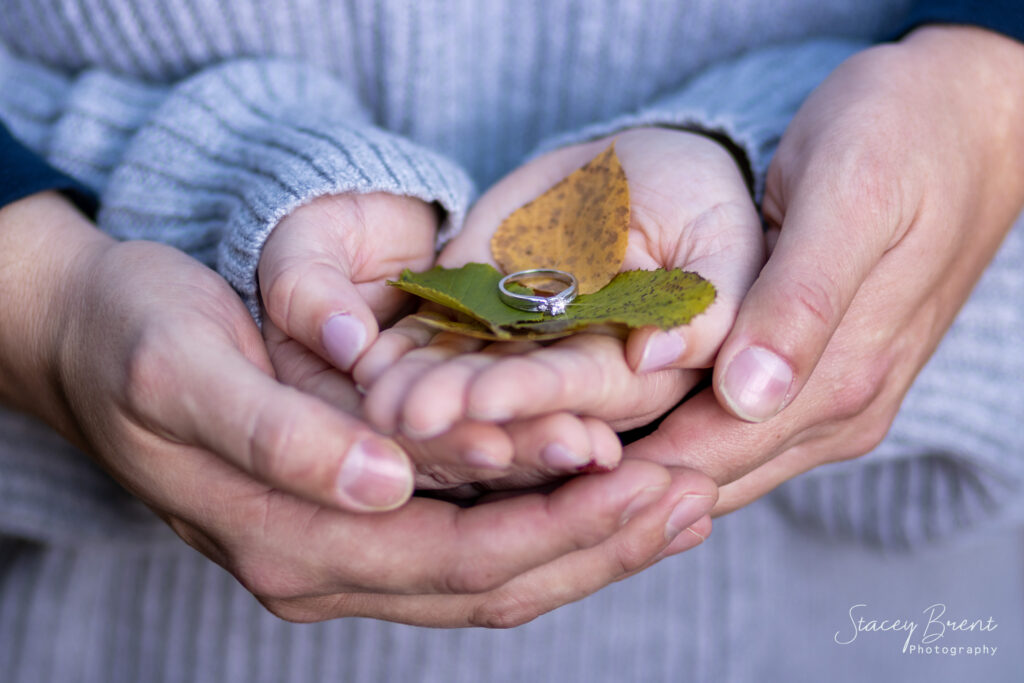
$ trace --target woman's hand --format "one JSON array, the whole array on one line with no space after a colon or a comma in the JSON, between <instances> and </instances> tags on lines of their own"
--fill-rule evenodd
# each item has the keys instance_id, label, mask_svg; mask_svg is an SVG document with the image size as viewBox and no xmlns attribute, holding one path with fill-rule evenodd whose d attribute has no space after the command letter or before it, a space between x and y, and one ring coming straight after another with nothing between
<instances>
[{"instance_id":1,"label":"woman's hand","mask_svg":"<svg viewBox=\"0 0 1024 683\"><path fill-rule=\"evenodd\" d=\"M355 416L363 416L362 398L349 373L355 361L377 336L379 327L389 322L410 298L396 288L385 286L388 279L398 279L403 269L424 270L433 263L437 214L434 208L414 198L379 194L324 196L296 210L279 223L264 247L259 266L260 287L266 313L263 328L269 354L278 379ZM621 456L621 446L613 432L602 422L559 413L499 426L483 422L466 421L444 434L400 436L398 440L416 464L416 488L426 489L451 488L461 484L506 476L510 463L540 463L546 454L553 474L575 473L582 464L593 462L605 470L617 465ZM453 351L461 349L457 339Z\"/></svg>"},{"instance_id":2,"label":"woman's hand","mask_svg":"<svg viewBox=\"0 0 1024 683\"><path fill-rule=\"evenodd\" d=\"M699 272L715 284L719 295L712 307L689 326L668 332L637 330L627 340L598 333L579 334L552 344L497 344L474 354L483 344L455 341L451 335L414 334L400 327L384 333L355 369L356 378L370 389L366 405L366 417L380 430L422 437L441 434L465 419L498 422L536 417L555 411L568 411L603 420L619 430L646 423L675 404L699 379L697 368L710 366L762 261L764 251L760 223L741 174L729 152L706 136L669 129L638 129L615 136L617 152L630 184L632 217L624 269L683 268ZM528 202L606 148L608 139L554 151L521 167L497 184L474 207L461 234L443 252L438 262L451 268L472 261L493 263L489 241L502 220L517 207Z\"/></svg>"}]
</instances>

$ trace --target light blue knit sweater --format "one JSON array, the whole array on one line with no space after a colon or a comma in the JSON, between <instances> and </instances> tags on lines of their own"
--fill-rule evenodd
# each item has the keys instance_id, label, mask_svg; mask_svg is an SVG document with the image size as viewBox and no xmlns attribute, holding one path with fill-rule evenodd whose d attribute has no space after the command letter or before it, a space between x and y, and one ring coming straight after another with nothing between
<instances>
[{"instance_id":1,"label":"light blue knit sweater","mask_svg":"<svg viewBox=\"0 0 1024 683\"><path fill-rule=\"evenodd\" d=\"M1024 224L1020 222L910 395L886 442L870 457L803 475L772 497L718 522L712 538L698 549L519 629L499 633L434 631L361 620L297 627L271 618L228 576L175 539L152 515L57 437L22 416L0 412L0 667L13 681L624 680L794 680L829 676L837 681L880 678L1008 680L1023 662L1011 648L1024 640L1024 534L1017 525L1024 472ZM535 151L642 124L688 125L728 135L746 154L759 184L782 131L806 94L851 52L895 26L907 3L876 0L754 2L431 0L425 2L301 0L6 0L0 18L0 116L25 143L101 193L100 227L119 237L154 239L176 245L219 269L255 311L255 268L261 246L275 223L295 207L325 193L387 191L436 202L446 210L445 236L456 230L475 194ZM994 615L999 631L947 639L945 644L1001 646L995 657L913 658L898 652L903 640L866 634L847 647L834 642L853 604L868 603L881 617L921 618L921 610L938 601L966 617Z\"/></svg>"}]
</instances>

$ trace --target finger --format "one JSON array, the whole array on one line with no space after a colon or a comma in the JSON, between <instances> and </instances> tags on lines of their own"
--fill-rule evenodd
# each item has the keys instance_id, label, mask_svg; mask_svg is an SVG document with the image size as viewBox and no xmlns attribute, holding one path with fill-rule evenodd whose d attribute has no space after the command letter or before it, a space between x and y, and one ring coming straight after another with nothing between
<instances>
[{"instance_id":1,"label":"finger","mask_svg":"<svg viewBox=\"0 0 1024 683\"><path fill-rule=\"evenodd\" d=\"M356 417L362 414L362 397L350 377L339 371L333 366L279 329L270 319L264 319L262 330L271 362L278 380L305 393L319 398L334 407Z\"/></svg>"},{"instance_id":2,"label":"finger","mask_svg":"<svg viewBox=\"0 0 1024 683\"><path fill-rule=\"evenodd\" d=\"M377 322L373 312L341 263L327 261L324 254L303 252L297 247L269 249L269 244L260 261L259 273L261 292L267 316L284 332L340 369L348 371L378 332Z\"/></svg>"},{"instance_id":3,"label":"finger","mask_svg":"<svg viewBox=\"0 0 1024 683\"><path fill-rule=\"evenodd\" d=\"M799 438L806 421L795 415L787 414L786 425L775 421L752 423L739 419L724 410L717 401L711 389L706 389L690 398L666 417L655 432L625 447L624 457L628 460L634 458L652 461L668 467L678 466L695 469L705 473L721 486L733 481L772 459L775 455L789 447Z\"/></svg>"},{"instance_id":4,"label":"finger","mask_svg":"<svg viewBox=\"0 0 1024 683\"><path fill-rule=\"evenodd\" d=\"M395 437L414 461L418 474L417 488L444 488L498 477L505 473L513 461L514 453L513 443L505 429L492 423L463 421L444 434L422 441L416 441L400 435Z\"/></svg>"},{"instance_id":5,"label":"finger","mask_svg":"<svg viewBox=\"0 0 1024 683\"><path fill-rule=\"evenodd\" d=\"M707 515L688 527L657 555L649 564L638 569L634 574L642 571L662 560L677 554L690 550L704 542L710 535L712 528L712 515Z\"/></svg>"},{"instance_id":6,"label":"finger","mask_svg":"<svg viewBox=\"0 0 1024 683\"><path fill-rule=\"evenodd\" d=\"M136 386L170 385L166 391L155 392L148 410L176 440L205 447L261 481L311 501L346 510L361 511L390 509L403 503L412 492L412 471L406 455L391 441L377 435L363 423L294 388L283 386L239 355L235 350L210 339L204 354L180 357L188 347L172 342L151 353L134 369ZM168 377L167 368L178 369Z\"/></svg>"},{"instance_id":7,"label":"finger","mask_svg":"<svg viewBox=\"0 0 1024 683\"><path fill-rule=\"evenodd\" d=\"M464 417L467 388L480 371L498 361L498 356L479 353L461 355L448 355L445 360L423 370L416 378L405 383L397 418L401 431L412 439L425 439L444 433ZM392 373L387 381L391 382L397 373Z\"/></svg>"},{"instance_id":8,"label":"finger","mask_svg":"<svg viewBox=\"0 0 1024 683\"><path fill-rule=\"evenodd\" d=\"M724 407L739 418L754 422L770 419L791 402L802 389L865 277L893 240L898 218L887 211L886 189L857 188L857 177L841 180L862 194L855 201L846 199L849 191L836 191L829 172L823 171L813 185L806 182L798 186L785 214L779 236L769 261L743 301L737 320L716 361L714 377L715 392Z\"/></svg>"},{"instance_id":9,"label":"finger","mask_svg":"<svg viewBox=\"0 0 1024 683\"><path fill-rule=\"evenodd\" d=\"M649 422L680 400L699 379L697 371L669 370L638 376L626 364L621 340L599 334L579 334L552 345L524 355L505 358L480 372L468 388L466 412L470 418L498 422L562 411L595 417L609 422L614 429L623 430Z\"/></svg>"},{"instance_id":10,"label":"finger","mask_svg":"<svg viewBox=\"0 0 1024 683\"><path fill-rule=\"evenodd\" d=\"M598 420L590 424L572 414L560 413L512 422L501 426L486 422L462 421L445 434L425 441L417 442L399 437L399 441L406 449L421 472L429 465L429 475L437 481L449 485L493 479L499 476L504 484L509 477L517 477L518 481L529 481L532 486L571 473L577 473L601 459L599 466L608 470L617 463L621 454L621 447L614 432ZM511 474L507 471L510 465L515 467Z\"/></svg>"},{"instance_id":11,"label":"finger","mask_svg":"<svg viewBox=\"0 0 1024 683\"><path fill-rule=\"evenodd\" d=\"M364 389L370 389L380 376L406 354L413 350L427 345L439 332L422 324L412 317L407 316L388 329L382 330L361 356L353 368L352 373L357 384Z\"/></svg>"},{"instance_id":12,"label":"finger","mask_svg":"<svg viewBox=\"0 0 1024 683\"><path fill-rule=\"evenodd\" d=\"M714 488L706 478L696 472L674 474L670 490L641 513L634 515L625 527L601 543L566 555L513 578L495 590L478 594L444 595L417 595L351 594L294 602L283 608L299 620L319 620L344 616L363 616L425 626L442 627L480 626L498 628L517 626L565 604L578 600L649 565L659 553L670 547L677 552L700 543L701 537L686 530L693 527L707 533L710 529L706 514L715 501Z\"/></svg>"},{"instance_id":13,"label":"finger","mask_svg":"<svg viewBox=\"0 0 1024 683\"><path fill-rule=\"evenodd\" d=\"M568 413L558 413L509 423L506 428L514 446L516 468L534 470L554 476L577 472L594 465L602 469L610 469L618 463L622 450L613 431L599 420L586 420Z\"/></svg>"},{"instance_id":14,"label":"finger","mask_svg":"<svg viewBox=\"0 0 1024 683\"><path fill-rule=\"evenodd\" d=\"M395 434L400 427L402 411L407 394L419 379L451 358L477 350L483 344L478 340L451 333L443 333L435 337L430 345L410 351L380 375L373 384L366 397L364 405L365 415L370 423L383 434ZM417 438L429 438L433 433L413 431Z\"/></svg>"},{"instance_id":15,"label":"finger","mask_svg":"<svg viewBox=\"0 0 1024 683\"><path fill-rule=\"evenodd\" d=\"M401 431L412 438L428 438L446 431L465 417L468 388L481 371L497 362L499 358L517 355L540 348L538 344L531 342L503 342L485 347L478 353L464 353L451 356L417 377L415 381L409 383L401 403L399 419ZM464 341L459 347L464 351L473 350L473 341Z\"/></svg>"},{"instance_id":16,"label":"finger","mask_svg":"<svg viewBox=\"0 0 1024 683\"><path fill-rule=\"evenodd\" d=\"M446 493L458 497L478 499L483 491L520 494L521 490L546 485L569 474L584 472L608 472L621 462L622 446L617 434L603 421L562 413L512 422L502 426L477 422L463 422L438 439L446 440L457 434L461 435L466 425L497 430L508 444L510 454L515 456L511 466L500 469L468 469L464 467L422 466L429 456L422 456L415 450L423 444L401 442L417 465L417 489L446 489ZM462 447L465 452L480 450L485 439L473 436L473 440ZM581 452L587 460L583 463L576 459ZM568 459L564 455L565 450L572 454ZM487 499L496 499L492 493ZM463 461L471 462L466 456Z\"/></svg>"},{"instance_id":17,"label":"finger","mask_svg":"<svg viewBox=\"0 0 1024 683\"><path fill-rule=\"evenodd\" d=\"M264 490L240 472L202 451L163 442L159 448L179 465L165 470L164 490L179 492L160 502L182 523L174 525L195 546L207 551L265 603L292 603L298 598L343 592L459 594L484 592L507 583L510 579L571 553L600 544L626 526L633 531L655 510L654 528L662 530L661 546L687 522L676 510L680 490L663 467L643 462L626 463L614 473L578 477L549 495L531 494L465 509L435 500L419 499L385 515L354 515L322 508L280 492ZM714 502L706 494L715 489L706 477L696 476L685 487L685 493L703 494L706 509ZM672 485L671 504L662 500ZM142 433L143 439L157 440L151 433Z\"/></svg>"},{"instance_id":18,"label":"finger","mask_svg":"<svg viewBox=\"0 0 1024 683\"><path fill-rule=\"evenodd\" d=\"M721 345L735 321L741 303L764 261L764 241L761 235L761 224L753 203L747 200L717 204L698 216L686 232L688 244L685 249L676 249L660 266L666 268L680 268L698 273L714 285L716 292L715 300L705 312L697 316L690 324L665 331L650 327L636 329L631 332L626 349L629 365L641 374L667 368L702 368L711 366Z\"/></svg>"},{"instance_id":19,"label":"finger","mask_svg":"<svg viewBox=\"0 0 1024 683\"><path fill-rule=\"evenodd\" d=\"M518 575L580 549L593 547L611 536L643 510L661 499L670 486L669 472L650 462L625 463L612 473L579 476L549 494L532 493L464 509L438 500L418 498L390 514L358 517L339 514L320 515L308 521L302 539L289 539L287 546L300 542L307 548L316 548L316 560L309 565L308 592L482 593L497 587ZM273 535L295 533L288 519L282 528L268 530ZM350 549L360 548L356 557Z\"/></svg>"},{"instance_id":20,"label":"finger","mask_svg":"<svg viewBox=\"0 0 1024 683\"><path fill-rule=\"evenodd\" d=\"M592 448L591 453L592 457L591 462L596 471L612 469L618 466L622 459L623 451L623 444L615 430L605 421L585 416L581 418L588 433Z\"/></svg>"}]
</instances>

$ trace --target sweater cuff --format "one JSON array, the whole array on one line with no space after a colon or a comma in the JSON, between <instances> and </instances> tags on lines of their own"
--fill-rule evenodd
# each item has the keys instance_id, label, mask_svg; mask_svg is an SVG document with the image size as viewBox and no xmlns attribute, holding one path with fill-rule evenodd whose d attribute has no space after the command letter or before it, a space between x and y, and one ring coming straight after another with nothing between
<instances>
[{"instance_id":1,"label":"sweater cuff","mask_svg":"<svg viewBox=\"0 0 1024 683\"><path fill-rule=\"evenodd\" d=\"M90 189L69 176L55 169L13 137L8 129L0 121L0 208L34 194L49 190L62 191L85 215L94 216L97 206L97 199Z\"/></svg>"},{"instance_id":2,"label":"sweater cuff","mask_svg":"<svg viewBox=\"0 0 1024 683\"><path fill-rule=\"evenodd\" d=\"M677 91L663 96L639 111L547 140L534 154L540 154L558 148L601 138L632 128L651 126L679 128L705 134L723 143L736 159L749 183L757 202L762 197L766 172L772 156L789 122L811 91L843 61L867 45L848 41L816 40L753 51L707 69Z\"/></svg>"},{"instance_id":3,"label":"sweater cuff","mask_svg":"<svg viewBox=\"0 0 1024 683\"><path fill-rule=\"evenodd\" d=\"M451 238L461 227L473 194L471 182L452 162L407 140L374 127L324 126L324 135L310 140L301 153L281 165L279 175L250 185L239 200L239 208L231 213L217 255L217 269L239 293L255 319L260 321L260 300L256 275L262 248L278 223L297 208L321 196L349 193L362 194L380 192L411 197L440 206L446 214L436 239L439 244ZM279 126L270 139L289 136L290 132Z\"/></svg>"},{"instance_id":4,"label":"sweater cuff","mask_svg":"<svg viewBox=\"0 0 1024 683\"><path fill-rule=\"evenodd\" d=\"M800 523L832 536L851 538L869 544L892 547L912 547L952 536L977 525L1016 520L1024 510L1024 360L1021 348L1024 332L1024 220L1022 215L938 348L909 391L887 437L875 451L859 459L818 468L787 483L774 494L776 502Z\"/></svg>"},{"instance_id":5,"label":"sweater cuff","mask_svg":"<svg viewBox=\"0 0 1024 683\"><path fill-rule=\"evenodd\" d=\"M153 239L179 247L218 269L240 294L257 321L260 311L256 274L262 247L277 223L296 208L320 196L345 193L386 192L438 203L448 214L438 239L446 239L459 229L473 193L472 183L456 164L401 137L376 128L349 89L326 72L306 64L271 60L247 60L228 63L204 72L176 87L133 139L104 193L99 221L102 228L122 239Z\"/></svg>"}]
</instances>

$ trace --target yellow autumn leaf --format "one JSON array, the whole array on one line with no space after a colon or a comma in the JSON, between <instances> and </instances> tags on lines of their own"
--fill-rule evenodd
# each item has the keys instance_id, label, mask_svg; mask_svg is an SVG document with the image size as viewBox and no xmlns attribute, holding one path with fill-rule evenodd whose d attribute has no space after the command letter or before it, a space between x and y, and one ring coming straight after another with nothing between
<instances>
[{"instance_id":1,"label":"yellow autumn leaf","mask_svg":"<svg viewBox=\"0 0 1024 683\"><path fill-rule=\"evenodd\" d=\"M538 198L520 208L505 219L491 240L492 254L506 274L536 268L554 268L576 275L581 295L593 293L606 286L619 271L625 258L630 220L630 196L626 177L612 144L598 156L562 180Z\"/></svg>"}]
</instances>

